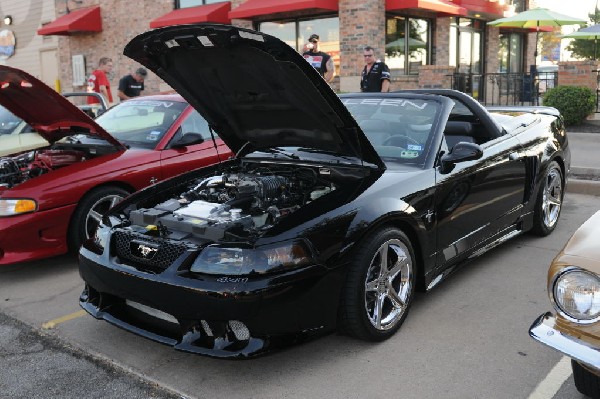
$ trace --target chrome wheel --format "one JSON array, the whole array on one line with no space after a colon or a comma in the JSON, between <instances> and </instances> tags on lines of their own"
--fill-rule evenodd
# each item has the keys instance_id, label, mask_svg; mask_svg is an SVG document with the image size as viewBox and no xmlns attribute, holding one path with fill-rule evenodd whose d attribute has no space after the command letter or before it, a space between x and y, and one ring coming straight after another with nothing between
<instances>
[{"instance_id":1,"label":"chrome wheel","mask_svg":"<svg viewBox=\"0 0 600 399\"><path fill-rule=\"evenodd\" d=\"M115 205L122 200L124 196L117 194L109 194L99 199L93 203L85 219L85 238L89 238L95 233L96 229L100 222L104 213L106 213L111 207Z\"/></svg>"},{"instance_id":2,"label":"chrome wheel","mask_svg":"<svg viewBox=\"0 0 600 399\"><path fill-rule=\"evenodd\" d=\"M542 199L542 216L544 225L548 228L553 228L558 220L562 203L562 178L560 170L554 166L547 174Z\"/></svg>"},{"instance_id":3,"label":"chrome wheel","mask_svg":"<svg viewBox=\"0 0 600 399\"><path fill-rule=\"evenodd\" d=\"M410 252L404 243L397 239L391 239L384 242L375 253L369 265L364 283L365 292L364 303L368 318L373 327L381 332L394 328L402 319L404 314L407 310L413 289L412 285L413 263Z\"/></svg>"}]
</instances>

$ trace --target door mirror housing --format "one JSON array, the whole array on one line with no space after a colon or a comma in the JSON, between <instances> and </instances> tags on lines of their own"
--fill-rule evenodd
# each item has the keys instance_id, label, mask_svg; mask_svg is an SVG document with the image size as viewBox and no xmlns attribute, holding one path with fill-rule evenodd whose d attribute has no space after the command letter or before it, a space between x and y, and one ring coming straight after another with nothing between
<instances>
[{"instance_id":1,"label":"door mirror housing","mask_svg":"<svg viewBox=\"0 0 600 399\"><path fill-rule=\"evenodd\" d=\"M457 163L480 159L483 155L483 150L480 145L474 143L464 142L459 142L447 153L442 155L441 160L440 158L442 173L449 173Z\"/></svg>"},{"instance_id":2,"label":"door mirror housing","mask_svg":"<svg viewBox=\"0 0 600 399\"><path fill-rule=\"evenodd\" d=\"M204 139L202 135L198 133L189 132L184 135L171 144L170 148L181 148L197 144L204 142Z\"/></svg>"}]
</instances>

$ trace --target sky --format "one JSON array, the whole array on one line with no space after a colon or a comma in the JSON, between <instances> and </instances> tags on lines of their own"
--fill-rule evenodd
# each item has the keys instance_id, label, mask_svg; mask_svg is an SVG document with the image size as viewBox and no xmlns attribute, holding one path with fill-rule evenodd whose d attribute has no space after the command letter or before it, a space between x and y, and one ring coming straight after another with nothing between
<instances>
[{"instance_id":1,"label":"sky","mask_svg":"<svg viewBox=\"0 0 600 399\"><path fill-rule=\"evenodd\" d=\"M597 2L600 9L600 0L536 0L537 6L550 9L551 10L568 16L581 18L589 22L588 14L593 13ZM566 60L570 59L571 54L564 49L571 40L563 39L562 43L561 60ZM581 28L577 25L562 26L562 34L568 34Z\"/></svg>"},{"instance_id":2,"label":"sky","mask_svg":"<svg viewBox=\"0 0 600 399\"><path fill-rule=\"evenodd\" d=\"M588 21L588 14L593 12L595 8L597 0L537 0L536 2L539 7L547 8L556 12L570 16L582 18ZM600 9L600 2L597 3Z\"/></svg>"}]
</instances>

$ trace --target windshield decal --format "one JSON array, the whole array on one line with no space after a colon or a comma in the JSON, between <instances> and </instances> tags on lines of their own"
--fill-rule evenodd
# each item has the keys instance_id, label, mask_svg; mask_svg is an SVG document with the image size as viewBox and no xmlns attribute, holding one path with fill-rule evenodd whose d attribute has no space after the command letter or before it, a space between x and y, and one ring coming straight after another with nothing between
<instances>
[{"instance_id":1,"label":"windshield decal","mask_svg":"<svg viewBox=\"0 0 600 399\"><path fill-rule=\"evenodd\" d=\"M168 108L172 107L175 103L173 102L155 101L147 100L143 100L141 101L133 101L123 102L123 107L126 106L142 106L161 107Z\"/></svg>"},{"instance_id":2,"label":"windshield decal","mask_svg":"<svg viewBox=\"0 0 600 399\"><path fill-rule=\"evenodd\" d=\"M429 104L425 103L419 104L409 100L401 99L390 99L368 98L362 99L344 99L343 102L345 106L354 105L361 105L382 106L405 107L412 107L421 110L425 109Z\"/></svg>"},{"instance_id":3,"label":"windshield decal","mask_svg":"<svg viewBox=\"0 0 600 399\"><path fill-rule=\"evenodd\" d=\"M405 151L401 151L400 156L402 158L415 158L419 157L420 153L417 151L403 150Z\"/></svg>"}]
</instances>

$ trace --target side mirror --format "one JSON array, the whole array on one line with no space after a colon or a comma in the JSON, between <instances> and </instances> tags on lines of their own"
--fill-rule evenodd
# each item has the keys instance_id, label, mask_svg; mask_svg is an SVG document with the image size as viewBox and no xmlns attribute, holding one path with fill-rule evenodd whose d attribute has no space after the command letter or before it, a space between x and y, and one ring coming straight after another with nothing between
<instances>
[{"instance_id":1,"label":"side mirror","mask_svg":"<svg viewBox=\"0 0 600 399\"><path fill-rule=\"evenodd\" d=\"M458 142L450 151L449 153L442 155L441 160L442 172L446 173L452 170L453 166L458 163L479 159L483 156L483 149L478 144L466 142Z\"/></svg>"},{"instance_id":2,"label":"side mirror","mask_svg":"<svg viewBox=\"0 0 600 399\"><path fill-rule=\"evenodd\" d=\"M197 144L204 142L204 139L202 135L198 133L188 132L171 144L170 148L181 148Z\"/></svg>"}]
</instances>

